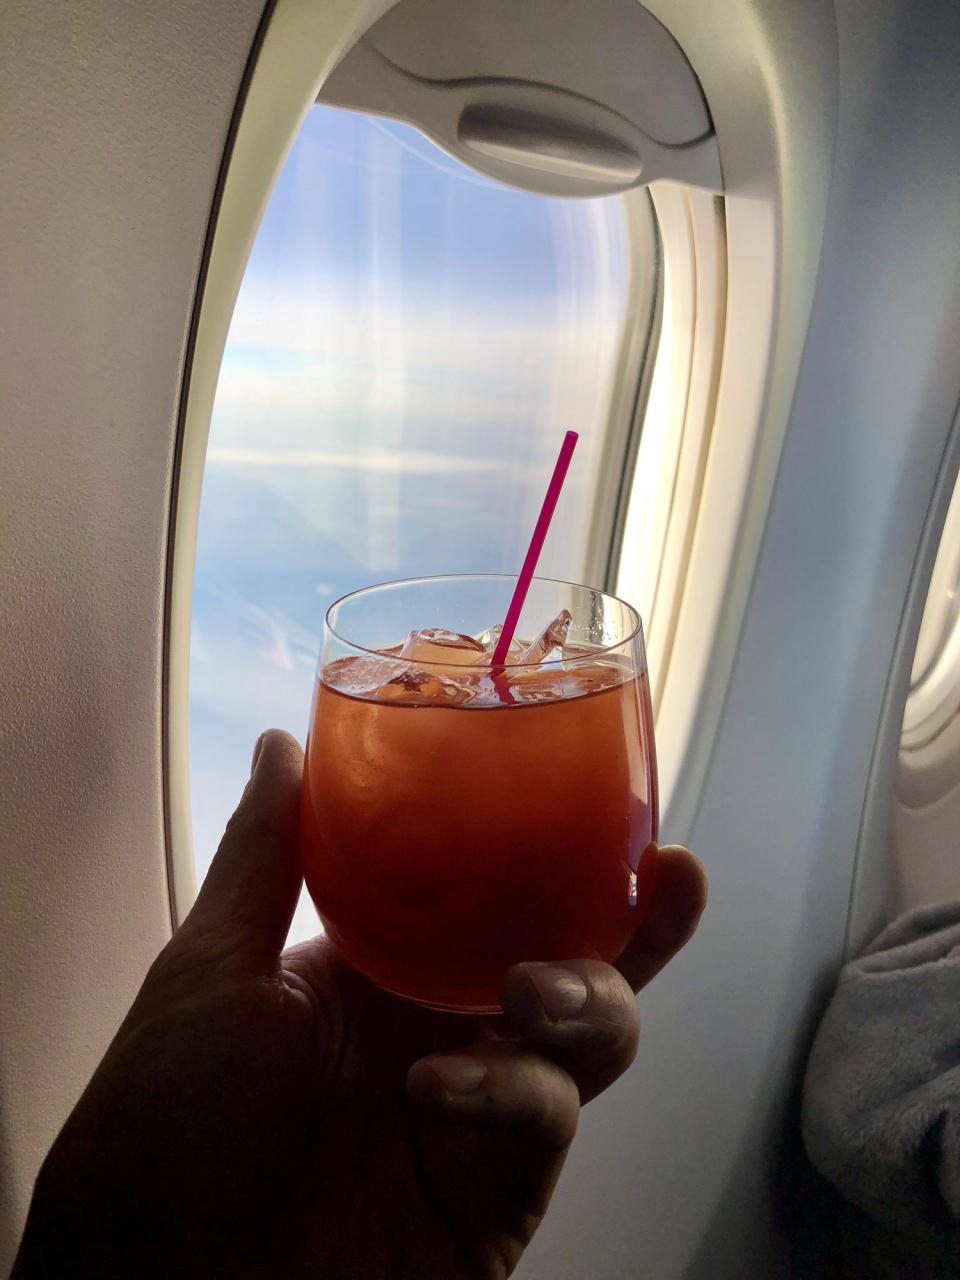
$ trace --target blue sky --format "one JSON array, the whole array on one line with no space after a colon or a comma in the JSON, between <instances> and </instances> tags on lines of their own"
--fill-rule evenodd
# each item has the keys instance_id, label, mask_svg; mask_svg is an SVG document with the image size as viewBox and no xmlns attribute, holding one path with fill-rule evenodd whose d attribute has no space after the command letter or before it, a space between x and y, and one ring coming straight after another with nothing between
<instances>
[{"instance_id":1,"label":"blue sky","mask_svg":"<svg viewBox=\"0 0 960 1280\"><path fill-rule=\"evenodd\" d=\"M191 657L191 781L197 873L202 876L246 778L252 745L261 729L276 724L304 738L323 613L335 597L364 584L439 571L516 572L564 430L576 428L582 436L540 569L553 576L578 578L590 499L624 315L627 245L618 201L557 201L510 190L460 166L409 127L320 106L311 110L278 179L253 249L231 326L211 426L198 533Z\"/></svg>"}]
</instances>

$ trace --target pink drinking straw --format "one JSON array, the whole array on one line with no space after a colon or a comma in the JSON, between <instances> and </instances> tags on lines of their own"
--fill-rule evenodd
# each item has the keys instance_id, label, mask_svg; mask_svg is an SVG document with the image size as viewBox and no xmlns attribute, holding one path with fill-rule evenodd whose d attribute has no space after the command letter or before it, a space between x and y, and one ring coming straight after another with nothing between
<instances>
[{"instance_id":1,"label":"pink drinking straw","mask_svg":"<svg viewBox=\"0 0 960 1280\"><path fill-rule=\"evenodd\" d=\"M556 507L578 436L577 432L567 430L558 457L518 579L491 662L493 670L503 665L517 626L526 596Z\"/></svg>"}]
</instances>

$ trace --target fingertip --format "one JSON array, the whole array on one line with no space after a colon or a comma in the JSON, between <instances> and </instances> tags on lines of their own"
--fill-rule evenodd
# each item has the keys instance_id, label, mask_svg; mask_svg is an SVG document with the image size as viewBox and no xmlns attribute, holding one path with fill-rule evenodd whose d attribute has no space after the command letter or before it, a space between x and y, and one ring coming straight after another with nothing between
<instances>
[{"instance_id":1,"label":"fingertip","mask_svg":"<svg viewBox=\"0 0 960 1280\"><path fill-rule=\"evenodd\" d=\"M303 759L303 750L295 737L284 730L273 728L261 733L255 744L250 772L253 776L264 770L289 769L293 766L302 771Z\"/></svg>"},{"instance_id":2,"label":"fingertip","mask_svg":"<svg viewBox=\"0 0 960 1280\"><path fill-rule=\"evenodd\" d=\"M659 851L656 876L649 906L632 940L617 962L617 967L636 992L650 980L689 942L695 932L706 904L708 887L705 871L699 859L683 846L662 846Z\"/></svg>"},{"instance_id":3,"label":"fingertip","mask_svg":"<svg viewBox=\"0 0 960 1280\"><path fill-rule=\"evenodd\" d=\"M680 940L679 946L691 937L705 908L708 894L708 881L702 862L689 850L681 846L663 846L659 851L657 875L651 912L653 922L664 938L671 937Z\"/></svg>"},{"instance_id":4,"label":"fingertip","mask_svg":"<svg viewBox=\"0 0 960 1280\"><path fill-rule=\"evenodd\" d=\"M294 814L299 818L299 798L303 774L303 752L296 738L283 730L269 729L260 734L255 747L250 776L237 807L228 824L227 831L246 821L288 824Z\"/></svg>"},{"instance_id":5,"label":"fingertip","mask_svg":"<svg viewBox=\"0 0 960 1280\"><path fill-rule=\"evenodd\" d=\"M259 967L275 967L301 887L298 841L303 753L294 736L275 728L261 734L254 752L253 771L227 827L190 913L181 930L187 938L199 935L209 939L223 939L223 948Z\"/></svg>"},{"instance_id":6,"label":"fingertip","mask_svg":"<svg viewBox=\"0 0 960 1280\"><path fill-rule=\"evenodd\" d=\"M254 835L259 838L267 833L283 830L289 838L291 827L299 823L299 800L303 771L303 753L296 739L284 730L268 729L259 736L255 750L252 771L236 809L227 824L224 840L228 843Z\"/></svg>"}]
</instances>

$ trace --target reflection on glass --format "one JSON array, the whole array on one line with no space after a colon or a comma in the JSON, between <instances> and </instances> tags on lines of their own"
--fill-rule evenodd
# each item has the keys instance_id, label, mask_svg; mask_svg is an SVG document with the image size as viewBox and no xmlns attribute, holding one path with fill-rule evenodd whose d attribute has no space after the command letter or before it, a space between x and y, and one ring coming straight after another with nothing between
<instances>
[{"instance_id":1,"label":"reflection on glass","mask_svg":"<svg viewBox=\"0 0 960 1280\"><path fill-rule=\"evenodd\" d=\"M627 242L620 200L551 200L505 188L459 165L409 127L335 109L314 107L294 144L263 219L233 317L212 419L199 524L191 649L191 781L197 873L201 878L247 775L250 750L261 728L279 724L302 739L324 610L335 598L359 586L395 578L450 572L514 572L522 556L563 430L581 431L576 467L569 478L539 572L572 580L581 577L589 510L626 308Z\"/></svg>"}]
</instances>

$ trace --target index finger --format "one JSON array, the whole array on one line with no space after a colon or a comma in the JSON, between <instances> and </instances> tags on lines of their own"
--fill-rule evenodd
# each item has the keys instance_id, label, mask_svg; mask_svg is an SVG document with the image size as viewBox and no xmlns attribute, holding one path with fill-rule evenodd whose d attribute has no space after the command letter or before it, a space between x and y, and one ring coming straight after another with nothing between
<instances>
[{"instance_id":1,"label":"index finger","mask_svg":"<svg viewBox=\"0 0 960 1280\"><path fill-rule=\"evenodd\" d=\"M665 846L659 849L653 893L648 911L633 938L615 964L636 993L645 986L691 938L706 904L707 880L701 863L691 852L679 846Z\"/></svg>"}]
</instances>

